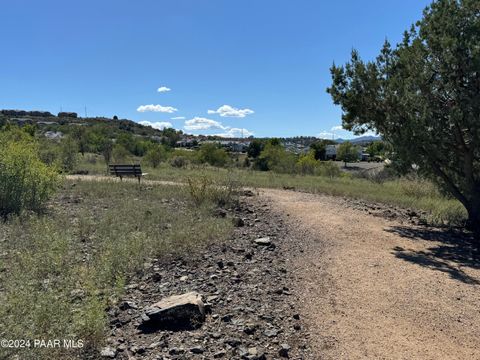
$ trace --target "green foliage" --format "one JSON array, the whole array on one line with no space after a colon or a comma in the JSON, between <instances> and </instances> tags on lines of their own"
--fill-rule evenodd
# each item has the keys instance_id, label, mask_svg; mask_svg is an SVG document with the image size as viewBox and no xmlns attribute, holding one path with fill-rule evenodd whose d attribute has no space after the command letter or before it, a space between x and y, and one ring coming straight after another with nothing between
<instances>
[{"instance_id":1,"label":"green foliage","mask_svg":"<svg viewBox=\"0 0 480 360\"><path fill-rule=\"evenodd\" d=\"M366 151L370 156L370 158L376 158L383 159L387 158L390 153L392 152L391 148L388 143L387 143L383 141L374 141L367 147Z\"/></svg>"},{"instance_id":2,"label":"green foliage","mask_svg":"<svg viewBox=\"0 0 480 360\"><path fill-rule=\"evenodd\" d=\"M35 125L27 124L22 127L22 130L28 134L33 137L35 136L36 128L36 126Z\"/></svg>"},{"instance_id":3,"label":"green foliage","mask_svg":"<svg viewBox=\"0 0 480 360\"><path fill-rule=\"evenodd\" d=\"M264 147L264 141L262 141L258 139L255 139L251 141L248 147L247 152L248 157L254 158L254 159L258 157L262 151Z\"/></svg>"},{"instance_id":4,"label":"green foliage","mask_svg":"<svg viewBox=\"0 0 480 360\"><path fill-rule=\"evenodd\" d=\"M310 149L313 150L314 154L314 158L317 160L325 160L326 158L326 142L323 140L319 140L321 141L317 141L313 142L310 146Z\"/></svg>"},{"instance_id":5,"label":"green foliage","mask_svg":"<svg viewBox=\"0 0 480 360\"><path fill-rule=\"evenodd\" d=\"M112 163L117 164L125 164L130 162L131 160L131 155L130 153L123 145L119 144L115 144L113 147L111 157Z\"/></svg>"},{"instance_id":6,"label":"green foliage","mask_svg":"<svg viewBox=\"0 0 480 360\"><path fill-rule=\"evenodd\" d=\"M11 214L18 214L25 210L30 210L37 211L41 210L58 185L58 175L54 168L47 165L42 162L38 154L38 146L32 137L20 131L12 130L12 131L0 133L0 216L5 217Z\"/></svg>"},{"instance_id":7,"label":"green foliage","mask_svg":"<svg viewBox=\"0 0 480 360\"><path fill-rule=\"evenodd\" d=\"M180 168L186 167L188 163L188 159L184 156L178 155L176 155L172 157L170 161L170 165L173 167Z\"/></svg>"},{"instance_id":8,"label":"green foliage","mask_svg":"<svg viewBox=\"0 0 480 360\"><path fill-rule=\"evenodd\" d=\"M40 139L38 143L39 143L39 157L45 164L50 165L54 165L59 163L59 146L57 142L52 140L44 139Z\"/></svg>"},{"instance_id":9,"label":"green foliage","mask_svg":"<svg viewBox=\"0 0 480 360\"><path fill-rule=\"evenodd\" d=\"M159 164L167 159L167 152L163 145L157 144L153 144L149 149L145 155L143 159L148 165L154 168L158 167Z\"/></svg>"},{"instance_id":10,"label":"green foliage","mask_svg":"<svg viewBox=\"0 0 480 360\"><path fill-rule=\"evenodd\" d=\"M109 139L103 138L98 144L98 151L102 154L106 164L110 164L112 157L113 150L114 146L112 141Z\"/></svg>"},{"instance_id":11,"label":"green foliage","mask_svg":"<svg viewBox=\"0 0 480 360\"><path fill-rule=\"evenodd\" d=\"M59 155L58 159L61 169L65 172L69 172L73 171L78 162L78 145L76 141L70 136L65 136L62 140L60 144L59 151Z\"/></svg>"},{"instance_id":12,"label":"green foliage","mask_svg":"<svg viewBox=\"0 0 480 360\"><path fill-rule=\"evenodd\" d=\"M203 206L206 204L214 204L220 206L232 205L238 201L239 184L230 177L217 181L213 179L206 174L199 174L192 177L188 177L187 180L188 188L191 199L196 206Z\"/></svg>"},{"instance_id":13,"label":"green foliage","mask_svg":"<svg viewBox=\"0 0 480 360\"><path fill-rule=\"evenodd\" d=\"M339 168L336 164L331 161L320 161L316 169L316 174L320 176L331 178L339 177L343 174Z\"/></svg>"},{"instance_id":14,"label":"green foliage","mask_svg":"<svg viewBox=\"0 0 480 360\"><path fill-rule=\"evenodd\" d=\"M226 151L220 148L217 144L211 143L205 143L201 145L201 146L198 152L198 161L201 163L207 163L211 165L220 167L224 166L229 163L230 159Z\"/></svg>"},{"instance_id":15,"label":"green foliage","mask_svg":"<svg viewBox=\"0 0 480 360\"><path fill-rule=\"evenodd\" d=\"M307 174L314 175L319 164L319 161L315 159L314 152L312 151L307 154L300 156L296 164L296 169L298 173L303 174L303 175Z\"/></svg>"},{"instance_id":16,"label":"green foliage","mask_svg":"<svg viewBox=\"0 0 480 360\"><path fill-rule=\"evenodd\" d=\"M363 62L357 52L353 50L351 61L344 66L331 68L333 83L328 90L336 104L341 105L343 110L343 126L358 133L375 129L393 146L396 160L406 172L415 163L420 173L446 189L464 205L469 214L469 226L480 236L480 127L478 123L480 116L479 86L478 82L480 51L480 21L478 0L437 0L427 7L421 20L404 34L403 41L394 48L387 42L375 61Z\"/></svg>"},{"instance_id":17,"label":"green foliage","mask_svg":"<svg viewBox=\"0 0 480 360\"><path fill-rule=\"evenodd\" d=\"M71 136L77 143L77 147L79 152L83 155L87 152L89 151L89 135L87 132L86 128L83 126L74 126L71 132Z\"/></svg>"},{"instance_id":18,"label":"green foliage","mask_svg":"<svg viewBox=\"0 0 480 360\"><path fill-rule=\"evenodd\" d=\"M358 160L359 158L359 154L358 147L354 146L351 142L347 141L338 146L337 153L337 159L344 162L346 167L348 162L353 162Z\"/></svg>"},{"instance_id":19,"label":"green foliage","mask_svg":"<svg viewBox=\"0 0 480 360\"><path fill-rule=\"evenodd\" d=\"M300 156L296 164L296 172L305 175L315 175L332 178L341 176L341 171L337 165L330 161L320 161L315 159L315 152L313 151L308 152L310 153Z\"/></svg>"},{"instance_id":20,"label":"green foliage","mask_svg":"<svg viewBox=\"0 0 480 360\"><path fill-rule=\"evenodd\" d=\"M262 171L271 170L280 173L293 173L295 170L296 156L291 153L286 151L280 143L278 139L270 139L265 146L259 157L255 160L255 168Z\"/></svg>"}]
</instances>

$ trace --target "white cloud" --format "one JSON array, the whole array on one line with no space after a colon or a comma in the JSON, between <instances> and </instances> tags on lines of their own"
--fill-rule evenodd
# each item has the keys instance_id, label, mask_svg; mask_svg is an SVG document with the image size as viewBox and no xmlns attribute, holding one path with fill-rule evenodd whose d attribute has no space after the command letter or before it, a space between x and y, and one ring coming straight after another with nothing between
<instances>
[{"instance_id":1,"label":"white cloud","mask_svg":"<svg viewBox=\"0 0 480 360\"><path fill-rule=\"evenodd\" d=\"M164 121L160 122L141 121L138 123L145 126L149 126L151 127L159 130L163 130L165 128L171 128L174 126L169 122Z\"/></svg>"},{"instance_id":2,"label":"white cloud","mask_svg":"<svg viewBox=\"0 0 480 360\"><path fill-rule=\"evenodd\" d=\"M320 132L317 136L318 138L327 139L332 139L334 136L335 135L331 132L324 131Z\"/></svg>"},{"instance_id":3,"label":"white cloud","mask_svg":"<svg viewBox=\"0 0 480 360\"><path fill-rule=\"evenodd\" d=\"M194 130L199 130L220 129L224 130L228 127L224 127L220 122L213 120L205 118L199 117L194 117L193 119L187 120L185 121L184 128L191 131Z\"/></svg>"},{"instance_id":4,"label":"white cloud","mask_svg":"<svg viewBox=\"0 0 480 360\"><path fill-rule=\"evenodd\" d=\"M162 86L158 88L157 91L161 93L166 92L172 91L171 90L171 89L165 86Z\"/></svg>"},{"instance_id":5,"label":"white cloud","mask_svg":"<svg viewBox=\"0 0 480 360\"><path fill-rule=\"evenodd\" d=\"M171 120L182 120L187 119L183 116L180 116L176 117L172 117Z\"/></svg>"},{"instance_id":6,"label":"white cloud","mask_svg":"<svg viewBox=\"0 0 480 360\"><path fill-rule=\"evenodd\" d=\"M224 105L215 110L208 110L208 114L218 114L223 117L235 117L242 118L246 117L246 116L254 113L254 111L250 109L247 108L243 109L238 109L233 107L229 105Z\"/></svg>"},{"instance_id":7,"label":"white cloud","mask_svg":"<svg viewBox=\"0 0 480 360\"><path fill-rule=\"evenodd\" d=\"M343 128L340 124L339 126L335 126L331 128L331 131L334 131L343 130Z\"/></svg>"},{"instance_id":8,"label":"white cloud","mask_svg":"<svg viewBox=\"0 0 480 360\"><path fill-rule=\"evenodd\" d=\"M179 110L173 107L169 106L154 105L152 104L150 105L142 105L137 108L138 113L139 112L155 112L168 113L172 113L177 111Z\"/></svg>"},{"instance_id":9,"label":"white cloud","mask_svg":"<svg viewBox=\"0 0 480 360\"><path fill-rule=\"evenodd\" d=\"M226 128L226 130L224 133L216 134L216 136L224 137L227 138L231 138L248 137L254 135L254 133L246 129L238 128Z\"/></svg>"}]
</instances>

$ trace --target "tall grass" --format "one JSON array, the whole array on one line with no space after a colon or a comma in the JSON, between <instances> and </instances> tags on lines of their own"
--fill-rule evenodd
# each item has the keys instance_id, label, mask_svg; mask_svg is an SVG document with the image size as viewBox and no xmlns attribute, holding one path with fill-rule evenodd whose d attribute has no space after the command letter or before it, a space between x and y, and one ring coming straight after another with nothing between
<instances>
[{"instance_id":1,"label":"tall grass","mask_svg":"<svg viewBox=\"0 0 480 360\"><path fill-rule=\"evenodd\" d=\"M208 243L223 239L230 233L232 225L228 220L213 217L214 203L206 203L200 208L193 208L188 194L181 188L173 186L159 186L151 187L128 183L104 183L78 182L73 188L71 183L60 193L52 204L49 215L39 217L28 215L11 219L0 227L0 240L2 247L0 260L0 293L0 338L13 339L82 339L86 346L80 350L54 349L36 349L28 350L0 348L0 358L12 358L16 353L22 359L59 359L82 358L95 353L105 337L106 325L106 308L117 300L133 275L141 276L144 270L143 265L149 258L160 258L174 254L189 252Z\"/></svg>"},{"instance_id":2,"label":"tall grass","mask_svg":"<svg viewBox=\"0 0 480 360\"><path fill-rule=\"evenodd\" d=\"M194 179L200 173L212 180L220 183L230 178L234 178L240 185L261 188L294 188L301 191L360 199L406 208L424 211L428 214L425 220L433 224L442 225L442 224L463 225L467 217L466 209L457 200L447 197L438 192L431 182L404 178L379 182L347 175L338 177L283 174L250 170L238 168L220 168L205 166L190 166L183 168L176 168L164 163L155 169L144 169L149 174L147 178L153 180L166 180L187 183L189 179ZM96 173L94 168L90 173Z\"/></svg>"}]
</instances>

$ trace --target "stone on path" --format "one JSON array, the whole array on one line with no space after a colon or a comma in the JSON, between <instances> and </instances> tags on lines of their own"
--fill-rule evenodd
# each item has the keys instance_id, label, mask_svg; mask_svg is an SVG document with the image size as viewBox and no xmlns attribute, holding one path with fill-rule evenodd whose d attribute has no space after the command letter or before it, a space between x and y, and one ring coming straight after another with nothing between
<instances>
[{"instance_id":1,"label":"stone on path","mask_svg":"<svg viewBox=\"0 0 480 360\"><path fill-rule=\"evenodd\" d=\"M197 328L201 326L205 319L205 307L200 294L196 292L191 292L183 294L167 297L152 305L147 309L142 317L142 327L146 327L152 330L153 328L179 330Z\"/></svg>"}]
</instances>

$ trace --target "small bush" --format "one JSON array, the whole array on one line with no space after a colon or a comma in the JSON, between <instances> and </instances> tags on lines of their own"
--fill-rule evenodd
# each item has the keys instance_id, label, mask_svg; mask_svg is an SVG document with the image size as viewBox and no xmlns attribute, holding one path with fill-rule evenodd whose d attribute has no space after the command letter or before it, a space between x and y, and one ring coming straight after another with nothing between
<instances>
[{"instance_id":1,"label":"small bush","mask_svg":"<svg viewBox=\"0 0 480 360\"><path fill-rule=\"evenodd\" d=\"M221 182L212 180L211 178L205 175L199 175L201 176L189 177L187 179L188 189L191 198L196 206L200 206L205 204L212 203L219 206L223 206L234 203L237 201L236 195L238 194L239 185L231 179Z\"/></svg>"},{"instance_id":2,"label":"small bush","mask_svg":"<svg viewBox=\"0 0 480 360\"><path fill-rule=\"evenodd\" d=\"M429 181L420 179L413 180L405 179L401 179L398 183L403 194L419 199L419 198L426 197L436 198L440 197L440 193L435 185Z\"/></svg>"},{"instance_id":3,"label":"small bush","mask_svg":"<svg viewBox=\"0 0 480 360\"><path fill-rule=\"evenodd\" d=\"M307 174L313 175L315 172L320 162L316 160L313 153L307 153L309 154L302 155L298 160L296 164L296 168L297 172L304 175Z\"/></svg>"},{"instance_id":4,"label":"small bush","mask_svg":"<svg viewBox=\"0 0 480 360\"><path fill-rule=\"evenodd\" d=\"M381 184L387 181L395 180L399 177L396 171L390 167L385 167L378 169L370 169L359 172L355 174L355 177L360 178L366 179L376 183Z\"/></svg>"},{"instance_id":5,"label":"small bush","mask_svg":"<svg viewBox=\"0 0 480 360\"><path fill-rule=\"evenodd\" d=\"M58 175L54 168L47 165L41 161L37 145L31 137L27 135L23 135L15 131L7 133L0 134L0 216L5 217L11 214L19 214L23 209L36 211L40 210L44 205L47 200L54 191L58 182Z\"/></svg>"},{"instance_id":6,"label":"small bush","mask_svg":"<svg viewBox=\"0 0 480 360\"><path fill-rule=\"evenodd\" d=\"M316 173L317 175L331 178L339 177L343 174L342 173L338 166L334 163L330 161L321 161L323 162L319 162L316 168Z\"/></svg>"},{"instance_id":7,"label":"small bush","mask_svg":"<svg viewBox=\"0 0 480 360\"><path fill-rule=\"evenodd\" d=\"M150 166L154 168L157 168L160 164L161 162L165 161L167 157L167 153L165 149L162 145L156 144L155 144L147 151L144 157L144 161Z\"/></svg>"},{"instance_id":8,"label":"small bush","mask_svg":"<svg viewBox=\"0 0 480 360\"><path fill-rule=\"evenodd\" d=\"M170 165L173 167L179 168L183 168L187 166L188 162L187 158L186 158L183 156L174 156L170 161Z\"/></svg>"},{"instance_id":9,"label":"small bush","mask_svg":"<svg viewBox=\"0 0 480 360\"><path fill-rule=\"evenodd\" d=\"M198 161L201 163L207 163L213 166L221 167L227 165L230 159L227 153L224 149L219 148L216 144L212 143L204 143L200 148L198 154Z\"/></svg>"},{"instance_id":10,"label":"small bush","mask_svg":"<svg viewBox=\"0 0 480 360\"><path fill-rule=\"evenodd\" d=\"M61 168L64 172L70 172L74 169L78 162L78 155L79 151L77 142L70 137L65 137L62 141L60 145L59 160Z\"/></svg>"},{"instance_id":11,"label":"small bush","mask_svg":"<svg viewBox=\"0 0 480 360\"><path fill-rule=\"evenodd\" d=\"M123 164L131 161L131 155L130 153L123 145L117 144L113 147L113 149L111 155L111 160L112 160L114 164Z\"/></svg>"}]
</instances>

